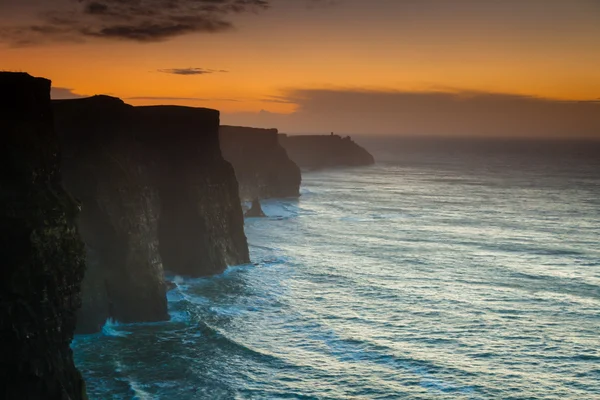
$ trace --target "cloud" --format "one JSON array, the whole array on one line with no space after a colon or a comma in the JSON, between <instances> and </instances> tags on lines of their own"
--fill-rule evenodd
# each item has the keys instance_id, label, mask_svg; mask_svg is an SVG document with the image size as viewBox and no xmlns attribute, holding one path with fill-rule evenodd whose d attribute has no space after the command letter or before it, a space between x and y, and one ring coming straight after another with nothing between
<instances>
[{"instance_id":1,"label":"cloud","mask_svg":"<svg viewBox=\"0 0 600 400\"><path fill-rule=\"evenodd\" d=\"M158 72L177 75L182 75L186 76L193 75L200 75L216 73L226 73L229 71L225 70L204 69L202 68L173 68L171 69L161 69L157 70Z\"/></svg>"},{"instance_id":2,"label":"cloud","mask_svg":"<svg viewBox=\"0 0 600 400\"><path fill-rule=\"evenodd\" d=\"M194 33L215 33L230 30L233 26L228 17L234 14L248 12L257 12L269 8L271 0L61 0L52 3L52 11L41 12L39 23L23 26L1 27L0 32L0 39L18 45L36 44L51 40L66 41L78 41L88 38L98 38L144 42L158 42L182 35Z\"/></svg>"},{"instance_id":3,"label":"cloud","mask_svg":"<svg viewBox=\"0 0 600 400\"><path fill-rule=\"evenodd\" d=\"M295 104L295 101L291 100L284 96L271 96L262 99L259 101L267 103L290 104Z\"/></svg>"},{"instance_id":4,"label":"cloud","mask_svg":"<svg viewBox=\"0 0 600 400\"><path fill-rule=\"evenodd\" d=\"M74 89L68 88L56 87L52 87L51 90L51 98L56 100L65 99L74 99L86 97L88 96L78 94L74 92Z\"/></svg>"},{"instance_id":5,"label":"cloud","mask_svg":"<svg viewBox=\"0 0 600 400\"><path fill-rule=\"evenodd\" d=\"M339 5L342 1L343 0L307 0L307 6L310 10L311 9L326 7L330 7Z\"/></svg>"},{"instance_id":6,"label":"cloud","mask_svg":"<svg viewBox=\"0 0 600 400\"><path fill-rule=\"evenodd\" d=\"M290 114L258 113L224 114L222 118L228 124L253 124L257 126L277 126L282 132L299 133L337 132L351 134L380 134L444 136L533 137L594 137L600 139L600 103L593 101L566 101L511 94L457 90L450 92L411 92L340 88L336 89L292 89L284 91L283 96L276 99L297 103L297 112Z\"/></svg>"},{"instance_id":7,"label":"cloud","mask_svg":"<svg viewBox=\"0 0 600 400\"><path fill-rule=\"evenodd\" d=\"M240 101L236 99L218 98L211 98L189 97L173 97L151 96L137 96L135 97L129 97L125 100L131 100L154 101L212 101L219 101L236 102Z\"/></svg>"}]
</instances>

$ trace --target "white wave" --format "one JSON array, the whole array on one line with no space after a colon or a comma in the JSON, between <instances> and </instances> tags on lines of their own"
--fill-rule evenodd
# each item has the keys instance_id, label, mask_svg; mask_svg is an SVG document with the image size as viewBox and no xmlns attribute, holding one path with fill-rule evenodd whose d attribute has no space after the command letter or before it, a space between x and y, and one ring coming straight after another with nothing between
<instances>
[{"instance_id":1,"label":"white wave","mask_svg":"<svg viewBox=\"0 0 600 400\"><path fill-rule=\"evenodd\" d=\"M169 314L171 323L172 322L189 322L190 320L190 316L189 312L185 311L170 311Z\"/></svg>"},{"instance_id":2,"label":"white wave","mask_svg":"<svg viewBox=\"0 0 600 400\"><path fill-rule=\"evenodd\" d=\"M134 393L134 395L133 400L154 400L159 398L149 393L143 389L141 384L130 378L128 382Z\"/></svg>"},{"instance_id":3,"label":"white wave","mask_svg":"<svg viewBox=\"0 0 600 400\"><path fill-rule=\"evenodd\" d=\"M121 325L119 323L111 319L108 319L104 325L102 329L102 333L104 336L117 337L125 337L131 334L130 332L124 331L117 328Z\"/></svg>"}]
</instances>

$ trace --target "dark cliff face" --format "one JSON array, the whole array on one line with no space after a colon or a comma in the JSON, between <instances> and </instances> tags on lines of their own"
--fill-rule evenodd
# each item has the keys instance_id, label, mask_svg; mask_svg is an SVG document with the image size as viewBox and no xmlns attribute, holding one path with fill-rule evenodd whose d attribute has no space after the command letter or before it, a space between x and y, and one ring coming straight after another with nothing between
<instances>
[{"instance_id":1,"label":"dark cliff face","mask_svg":"<svg viewBox=\"0 0 600 400\"><path fill-rule=\"evenodd\" d=\"M224 158L233 165L240 188L240 197L244 200L252 200L258 198L298 197L301 181L301 173L299 167L289 158L287 153L278 140L278 133L276 129L266 129L226 126L220 126L220 141Z\"/></svg>"},{"instance_id":2,"label":"dark cliff face","mask_svg":"<svg viewBox=\"0 0 600 400\"><path fill-rule=\"evenodd\" d=\"M97 332L108 318L124 322L156 321L168 318L164 277L164 269L183 275L200 276L220 273L229 265L245 263L249 260L237 185L232 167L221 156L218 139L219 113L213 110L166 106L154 107L132 107L115 98L99 96L93 98L55 102L56 125L64 146L65 186L84 203L80 227L87 249L87 271L83 286L84 302L79 321L79 332Z\"/></svg>"},{"instance_id":3,"label":"dark cliff face","mask_svg":"<svg viewBox=\"0 0 600 400\"><path fill-rule=\"evenodd\" d=\"M70 346L76 322L76 312L80 305L80 285L84 270L84 248L74 224L79 205L65 192L60 183L59 148L54 130L50 97L50 81L19 73L0 73L0 129L3 143L0 147L0 242L2 258L0 277L0 397L8 399L26 399L77 400L86 398L84 383L74 365Z\"/></svg>"},{"instance_id":4,"label":"dark cliff face","mask_svg":"<svg viewBox=\"0 0 600 400\"><path fill-rule=\"evenodd\" d=\"M374 158L369 152L347 137L343 138L337 135L319 135L297 136L290 136L282 134L279 138L280 143L287 151L291 159L303 168L314 169L318 169L342 166L362 166L374 164Z\"/></svg>"},{"instance_id":5,"label":"dark cliff face","mask_svg":"<svg viewBox=\"0 0 600 400\"><path fill-rule=\"evenodd\" d=\"M136 107L139 124L136 128L140 133L140 138L149 143L157 169L156 177L162 204L159 231L160 250L166 269L175 273L190 276L204 276L223 272L228 265L236 265L249 262L247 241L243 229L243 217L236 178L232 166L223 158L219 145L219 111L206 109L170 106Z\"/></svg>"},{"instance_id":6,"label":"dark cliff face","mask_svg":"<svg viewBox=\"0 0 600 400\"><path fill-rule=\"evenodd\" d=\"M56 128L60 135L63 149L64 183L67 190L82 202L82 212L79 222L80 231L86 244L87 268L83 286L83 306L79 314L78 333L98 332L109 317L123 322L156 321L168 319L165 286L162 263L158 248L158 221L160 202L157 188L153 185L143 146L132 133L130 116L133 109L118 99L100 96L87 99L55 102Z\"/></svg>"}]
</instances>

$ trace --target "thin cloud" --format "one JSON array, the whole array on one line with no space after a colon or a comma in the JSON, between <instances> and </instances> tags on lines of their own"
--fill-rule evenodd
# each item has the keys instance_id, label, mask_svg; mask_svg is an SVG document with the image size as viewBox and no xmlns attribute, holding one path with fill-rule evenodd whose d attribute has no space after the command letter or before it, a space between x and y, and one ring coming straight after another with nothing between
<instances>
[{"instance_id":1,"label":"thin cloud","mask_svg":"<svg viewBox=\"0 0 600 400\"><path fill-rule=\"evenodd\" d=\"M311 9L326 7L330 7L339 5L342 1L340 0L308 0L307 2L307 6L310 10Z\"/></svg>"},{"instance_id":2,"label":"thin cloud","mask_svg":"<svg viewBox=\"0 0 600 400\"><path fill-rule=\"evenodd\" d=\"M74 89L70 88L56 87L52 87L51 90L51 98L57 100L70 99L74 99L88 97L88 96L75 93Z\"/></svg>"},{"instance_id":3,"label":"thin cloud","mask_svg":"<svg viewBox=\"0 0 600 400\"><path fill-rule=\"evenodd\" d=\"M268 103L289 104L296 104L296 102L284 96L270 96L270 97L259 100L262 102Z\"/></svg>"},{"instance_id":4,"label":"thin cloud","mask_svg":"<svg viewBox=\"0 0 600 400\"><path fill-rule=\"evenodd\" d=\"M211 98L189 97L173 97L151 96L138 96L134 97L129 97L125 100L134 100L157 101L217 101L236 102L241 101L236 99L218 98Z\"/></svg>"},{"instance_id":5,"label":"thin cloud","mask_svg":"<svg viewBox=\"0 0 600 400\"><path fill-rule=\"evenodd\" d=\"M199 68L172 68L170 69L158 69L157 71L161 73L165 73L170 74L187 76L194 75L201 75L217 73L226 73L230 71L224 70L219 70Z\"/></svg>"}]
</instances>

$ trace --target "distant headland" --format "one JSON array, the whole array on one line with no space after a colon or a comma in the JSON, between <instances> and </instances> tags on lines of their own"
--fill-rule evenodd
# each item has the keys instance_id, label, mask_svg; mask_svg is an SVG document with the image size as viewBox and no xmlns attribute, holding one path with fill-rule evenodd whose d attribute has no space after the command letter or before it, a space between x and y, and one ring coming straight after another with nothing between
<instances>
[{"instance_id":1,"label":"distant headland","mask_svg":"<svg viewBox=\"0 0 600 400\"><path fill-rule=\"evenodd\" d=\"M373 156L365 149L352 140L350 136L342 137L332 133L328 135L312 135L294 136L283 134L279 134L279 140L281 144L286 150L291 159L302 168L309 169L319 169L335 167L348 167L372 165L375 161Z\"/></svg>"}]
</instances>

